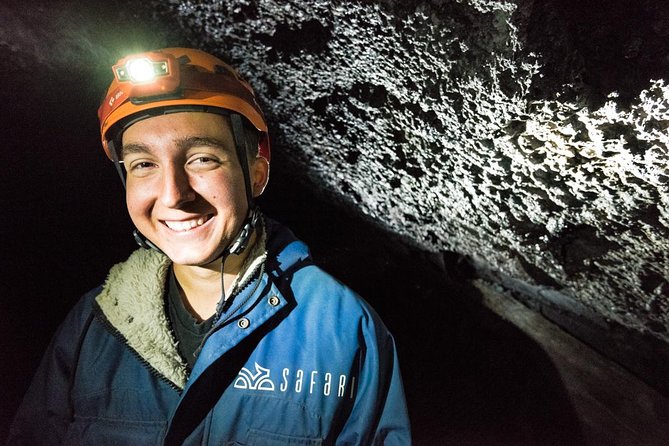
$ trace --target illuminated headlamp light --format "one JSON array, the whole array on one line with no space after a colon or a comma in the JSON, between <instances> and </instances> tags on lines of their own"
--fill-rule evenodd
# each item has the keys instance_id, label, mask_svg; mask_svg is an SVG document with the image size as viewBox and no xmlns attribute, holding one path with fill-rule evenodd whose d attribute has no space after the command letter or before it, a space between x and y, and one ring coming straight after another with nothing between
<instances>
[{"instance_id":1,"label":"illuminated headlamp light","mask_svg":"<svg viewBox=\"0 0 669 446\"><path fill-rule=\"evenodd\" d=\"M155 101L179 95L181 77L179 61L170 54L158 52L145 52L126 57L113 66L113 71L120 88L125 94L125 98L136 104ZM113 103L118 99L114 93Z\"/></svg>"},{"instance_id":2,"label":"illuminated headlamp light","mask_svg":"<svg viewBox=\"0 0 669 446\"><path fill-rule=\"evenodd\" d=\"M148 58L130 59L124 66L116 67L115 72L117 79L122 82L127 81L135 83L143 83L150 82L159 77L169 75L169 67L167 61L152 61Z\"/></svg>"}]
</instances>

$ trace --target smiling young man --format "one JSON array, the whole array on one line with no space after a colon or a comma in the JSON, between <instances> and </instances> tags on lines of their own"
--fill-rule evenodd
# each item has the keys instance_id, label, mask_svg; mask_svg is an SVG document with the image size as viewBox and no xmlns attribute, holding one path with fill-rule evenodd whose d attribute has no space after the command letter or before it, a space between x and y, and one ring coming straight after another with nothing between
<instances>
[{"instance_id":1,"label":"smiling young man","mask_svg":"<svg viewBox=\"0 0 669 446\"><path fill-rule=\"evenodd\" d=\"M173 272L194 315L204 320L213 316L221 296L221 253L233 240L242 225L248 209L245 192L244 179L237 157L230 125L223 115L201 112L179 112L150 118L133 124L123 133L121 154L127 173L127 206L133 222L140 232L162 250L172 261ZM267 183L269 167L266 158L256 157L248 162L253 196L259 196ZM228 288L237 275L247 254L247 250L226 258L223 283Z\"/></svg>"},{"instance_id":2,"label":"smiling young man","mask_svg":"<svg viewBox=\"0 0 669 446\"><path fill-rule=\"evenodd\" d=\"M115 77L99 110L103 147L116 166L126 189L127 206L140 248L124 262L112 267L104 285L86 294L64 321L51 343L12 426L8 444L159 445L282 445L336 445L410 444L409 424L393 339L373 310L357 295L313 264L306 246L285 227L263 216L253 200L263 192L269 177L270 150L266 123L250 87L225 63L206 53L192 49L170 48L126 57L113 67Z\"/></svg>"}]
</instances>

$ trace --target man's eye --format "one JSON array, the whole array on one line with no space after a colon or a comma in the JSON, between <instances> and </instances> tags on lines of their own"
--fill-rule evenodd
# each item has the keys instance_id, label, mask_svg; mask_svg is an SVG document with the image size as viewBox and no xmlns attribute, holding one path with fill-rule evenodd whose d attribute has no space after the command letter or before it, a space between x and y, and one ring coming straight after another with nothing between
<instances>
[{"instance_id":1,"label":"man's eye","mask_svg":"<svg viewBox=\"0 0 669 446\"><path fill-rule=\"evenodd\" d=\"M213 165L219 162L217 159L211 157L203 156L193 157L189 162L189 164L197 166L199 165L200 166Z\"/></svg>"},{"instance_id":2,"label":"man's eye","mask_svg":"<svg viewBox=\"0 0 669 446\"><path fill-rule=\"evenodd\" d=\"M136 172L145 172L149 170L155 166L155 164L148 161L136 161L134 162L128 163L124 163L128 169L129 171Z\"/></svg>"},{"instance_id":3,"label":"man's eye","mask_svg":"<svg viewBox=\"0 0 669 446\"><path fill-rule=\"evenodd\" d=\"M147 169L153 167L153 163L147 162L140 162L133 164L132 168L135 169Z\"/></svg>"}]
</instances>

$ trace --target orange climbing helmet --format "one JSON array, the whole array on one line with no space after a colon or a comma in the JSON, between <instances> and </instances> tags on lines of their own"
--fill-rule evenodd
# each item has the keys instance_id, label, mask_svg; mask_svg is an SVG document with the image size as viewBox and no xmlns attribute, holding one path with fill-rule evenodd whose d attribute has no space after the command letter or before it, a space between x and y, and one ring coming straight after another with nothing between
<instances>
[{"instance_id":1,"label":"orange climbing helmet","mask_svg":"<svg viewBox=\"0 0 669 446\"><path fill-rule=\"evenodd\" d=\"M240 77L234 69L216 57L199 50L184 48L166 48L127 56L119 60L113 67L114 78L98 110L102 143L107 156L111 159L116 158L111 142L125 128L132 123L150 116L155 112L185 110L196 110L218 112L222 110L239 114L248 120L260 132L258 154L270 161L270 148L266 121L250 85Z\"/></svg>"}]
</instances>

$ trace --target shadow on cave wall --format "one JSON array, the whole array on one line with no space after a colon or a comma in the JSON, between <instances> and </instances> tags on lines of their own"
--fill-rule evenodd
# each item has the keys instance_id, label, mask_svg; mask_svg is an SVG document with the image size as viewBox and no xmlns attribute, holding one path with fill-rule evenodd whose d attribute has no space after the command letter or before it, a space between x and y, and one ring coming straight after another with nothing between
<instances>
[{"instance_id":1,"label":"shadow on cave wall","mask_svg":"<svg viewBox=\"0 0 669 446\"><path fill-rule=\"evenodd\" d=\"M264 210L293 229L299 237L308 242L317 263L358 292L377 310L394 335L398 348L412 424L415 445L459 444L482 445L578 445L584 443L580 426L556 369L542 349L518 329L478 303L478 291L470 284L474 273L462 256L452 253L429 253L410 247L356 215L354 210L341 208L313 193L311 188L288 181L286 169L279 154L273 161L271 186L261 201Z\"/></svg>"},{"instance_id":2,"label":"shadow on cave wall","mask_svg":"<svg viewBox=\"0 0 669 446\"><path fill-rule=\"evenodd\" d=\"M627 103L637 97L640 91L647 88L651 79L669 79L669 3L650 0L629 1L625 0L546 0L521 2L521 8L527 14L526 33L526 50L540 54L543 65L543 77L535 79L532 92L537 99L548 99L559 93L568 98L579 95L593 108L599 107L611 92L618 92L622 104Z\"/></svg>"}]
</instances>

